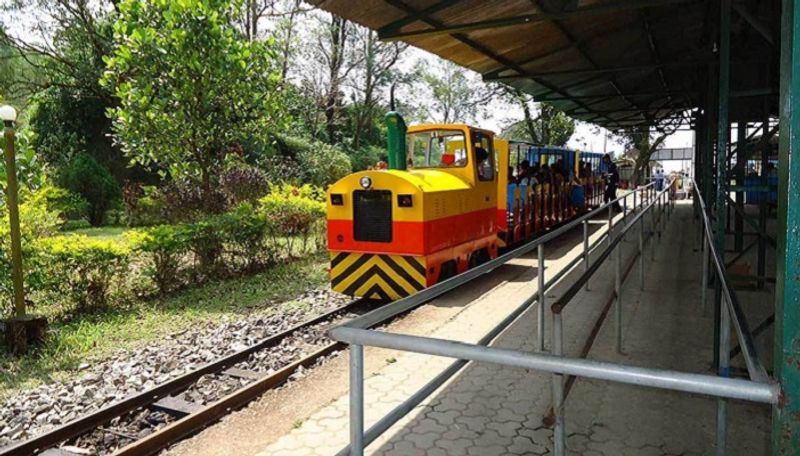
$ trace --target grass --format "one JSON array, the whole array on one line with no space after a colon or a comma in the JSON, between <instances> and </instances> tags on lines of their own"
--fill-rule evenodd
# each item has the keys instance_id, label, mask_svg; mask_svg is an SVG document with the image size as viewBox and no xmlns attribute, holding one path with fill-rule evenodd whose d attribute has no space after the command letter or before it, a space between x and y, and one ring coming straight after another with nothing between
<instances>
[{"instance_id":1,"label":"grass","mask_svg":"<svg viewBox=\"0 0 800 456\"><path fill-rule=\"evenodd\" d=\"M93 238L105 240L123 241L123 234L131 228L123 226L103 226L101 227L85 228L62 232L58 234L71 235L84 235Z\"/></svg>"},{"instance_id":2,"label":"grass","mask_svg":"<svg viewBox=\"0 0 800 456\"><path fill-rule=\"evenodd\" d=\"M289 301L306 290L324 285L328 282L326 254L318 254L276 266L265 272L247 277L209 283L188 289L167 297L118 305L112 303L107 311L77 317L71 321L52 324L48 342L34 354L17 359L0 353L0 401L20 391L32 388L46 382L63 380L75 375L75 371L81 364L101 361L119 350L129 350L158 338L207 323L242 318L252 313L267 314L291 308L296 308L301 304ZM113 229L103 229L103 235L115 235Z\"/></svg>"}]
</instances>

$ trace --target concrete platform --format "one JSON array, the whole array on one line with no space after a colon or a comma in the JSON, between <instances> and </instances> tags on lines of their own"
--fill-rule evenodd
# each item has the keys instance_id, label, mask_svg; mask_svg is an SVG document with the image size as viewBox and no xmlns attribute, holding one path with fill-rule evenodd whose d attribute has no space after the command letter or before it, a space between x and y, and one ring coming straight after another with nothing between
<instances>
[{"instance_id":1,"label":"concrete platform","mask_svg":"<svg viewBox=\"0 0 800 456\"><path fill-rule=\"evenodd\" d=\"M551 429L542 423L551 405L550 375L486 364L470 364L402 421L367 448L367 455L469 455L548 454L552 447ZM713 318L700 301L701 258L697 248L697 232L689 202L679 202L662 240L655 243L655 259L647 248L644 290L640 290L635 265L623 287L624 329L623 354L616 353L612 319L606 317L587 357L634 365L677 369L690 372L711 373ZM714 399L665 391L578 379L566 399L567 446L571 454L602 455L697 455L713 453L716 408ZM367 427L448 366L453 360L407 353L388 360L365 378ZM333 455L348 442L348 397L344 395L299 422L296 428L261 451L258 455ZM536 274L522 274L517 281L480 297L434 332L432 336L474 343L536 289ZM592 280L590 292L583 292L564 310L565 354L579 357L593 328L608 310L613 286L613 255ZM771 409L761 405L733 402L729 407L730 418L728 455L767 455ZM504 332L493 346L534 352L536 311L534 307ZM752 327L769 314L772 303L770 290L740 294ZM550 275L581 250L578 245L562 257L546 261L546 275ZM632 260L636 247L636 235L624 244L623 266ZM557 297L580 271L572 272L548 296ZM548 342L551 319L548 305L545 322ZM536 265L533 259L521 259L519 267ZM759 340L765 347L772 336L765 334ZM733 363L743 365L739 357Z\"/></svg>"}]
</instances>

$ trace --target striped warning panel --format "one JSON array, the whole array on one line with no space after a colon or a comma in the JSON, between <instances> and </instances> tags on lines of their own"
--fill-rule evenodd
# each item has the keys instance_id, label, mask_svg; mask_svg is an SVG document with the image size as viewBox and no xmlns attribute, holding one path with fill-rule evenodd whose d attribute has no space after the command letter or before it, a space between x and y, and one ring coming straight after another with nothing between
<instances>
[{"instance_id":1,"label":"striped warning panel","mask_svg":"<svg viewBox=\"0 0 800 456\"><path fill-rule=\"evenodd\" d=\"M393 255L353 253L343 252L331 252L331 283L333 290L349 295L387 300L392 300L407 296L425 288L426 280L424 258L420 257Z\"/></svg>"}]
</instances>

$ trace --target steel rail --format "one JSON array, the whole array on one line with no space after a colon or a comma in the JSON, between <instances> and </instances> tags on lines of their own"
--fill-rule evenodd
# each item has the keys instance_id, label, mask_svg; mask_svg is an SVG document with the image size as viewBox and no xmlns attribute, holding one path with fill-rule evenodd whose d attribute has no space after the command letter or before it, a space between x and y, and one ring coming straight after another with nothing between
<instances>
[{"instance_id":1,"label":"steel rail","mask_svg":"<svg viewBox=\"0 0 800 456\"><path fill-rule=\"evenodd\" d=\"M441 372L404 401L393 409L364 432L363 443L366 447L407 414L467 365L468 360L456 360ZM490 344L507 328L516 322L523 313L538 303L538 293L535 293L525 300L498 324L478 341L477 345L486 346ZM557 274L547 280L544 288L546 292L552 290L565 275L574 270L578 263L574 259L561 268ZM600 236L587 250L590 255L603 240L605 236ZM350 454L350 444L340 451L335 456L346 456ZM585 255L581 254L576 259L583 260Z\"/></svg>"},{"instance_id":2,"label":"steel rail","mask_svg":"<svg viewBox=\"0 0 800 456\"><path fill-rule=\"evenodd\" d=\"M695 196L699 203L703 221L703 226L710 255L719 279L721 289L725 303L731 315L748 372L751 379L760 382L769 382L769 377L765 368L761 362L746 318L742 309L736 293L731 287L724 260L717 249L714 240L714 235L711 229L706 205L699 191L696 182L694 186Z\"/></svg>"},{"instance_id":3,"label":"steel rail","mask_svg":"<svg viewBox=\"0 0 800 456\"><path fill-rule=\"evenodd\" d=\"M408 297L402 298L388 305L349 321L346 325L355 328L367 328L383 320L405 312L446 293L485 274L490 272L510 261L520 257L537 249L540 244L544 244L581 225L584 220L588 220L594 217L603 210L607 210L617 203L639 192L644 192L650 189L656 183L650 183L598 207L554 230L546 233L519 247L477 267L464 272L442 282L436 284Z\"/></svg>"},{"instance_id":4,"label":"steel rail","mask_svg":"<svg viewBox=\"0 0 800 456\"><path fill-rule=\"evenodd\" d=\"M600 256L594 260L587 270L552 304L551 311L556 314L561 313L566 306L581 291L591 278L599 269L605 261L623 240L626 234L644 217L646 213L658 203L658 198L653 198L642 210L623 226L622 230L611 240L607 248L601 252ZM669 192L669 185L659 193ZM648 239L652 239L652 232L651 235Z\"/></svg>"},{"instance_id":5,"label":"steel rail","mask_svg":"<svg viewBox=\"0 0 800 456\"><path fill-rule=\"evenodd\" d=\"M221 372L248 358L253 353L276 346L283 340L302 329L319 324L340 314L364 305L367 301L363 299L357 299L335 309L300 323L273 335L256 344L206 364L197 369L179 376L171 380L112 404L92 413L75 419L50 431L19 443L0 449L0 456L23 456L32 455L57 445L66 440L79 436L100 426L119 416L149 405L160 399L188 388L203 376Z\"/></svg>"},{"instance_id":6,"label":"steel rail","mask_svg":"<svg viewBox=\"0 0 800 456\"><path fill-rule=\"evenodd\" d=\"M780 386L774 383L765 383L664 369L649 368L598 361L488 347L435 338L396 334L344 326L339 326L330 331L334 339L354 345L377 347L500 365L594 379L724 398L771 404L777 404L780 394Z\"/></svg>"}]
</instances>

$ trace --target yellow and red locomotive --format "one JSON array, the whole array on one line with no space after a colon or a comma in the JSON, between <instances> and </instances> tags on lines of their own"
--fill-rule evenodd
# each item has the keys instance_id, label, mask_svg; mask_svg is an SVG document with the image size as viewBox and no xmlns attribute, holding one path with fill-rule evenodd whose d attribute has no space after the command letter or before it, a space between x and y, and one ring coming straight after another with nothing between
<instances>
[{"instance_id":1,"label":"yellow and red locomotive","mask_svg":"<svg viewBox=\"0 0 800 456\"><path fill-rule=\"evenodd\" d=\"M331 288L344 294L382 299L395 299L409 295L496 257L500 248L530 239L538 232L567 219L577 210L567 201L569 185L518 185L509 174L509 142L496 137L491 131L460 124L406 126L400 114L390 112L386 117L389 134L389 169L357 172L343 178L330 187L327 195L328 217L328 245L331 262ZM539 161L549 159L547 154L541 152L534 158ZM519 156L520 144L515 144Z\"/></svg>"}]
</instances>

